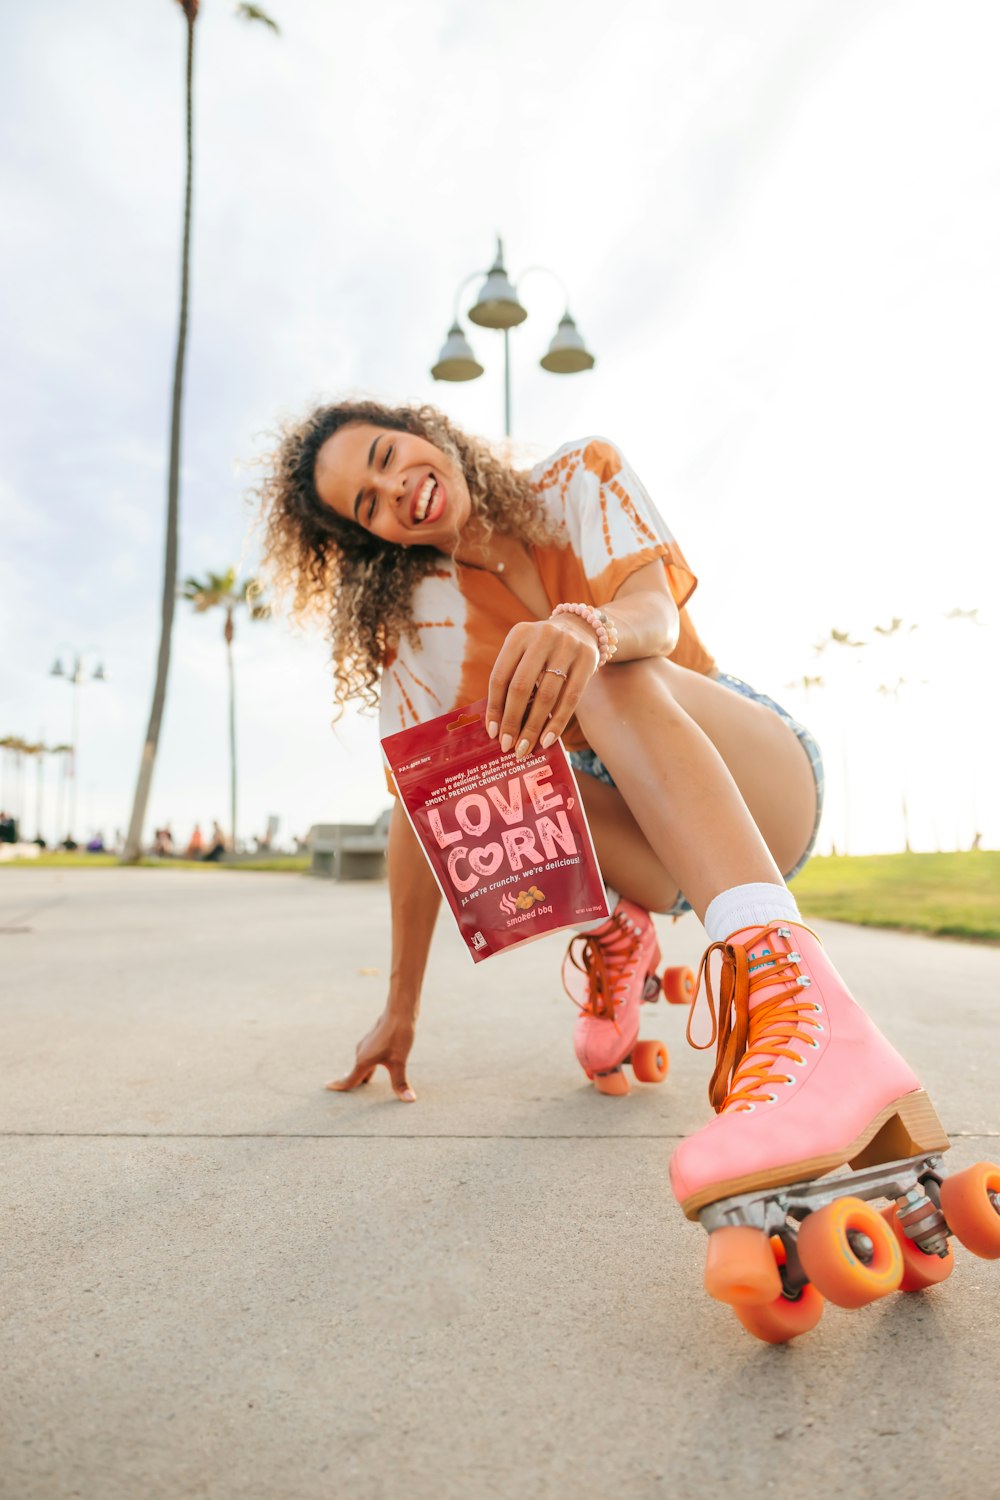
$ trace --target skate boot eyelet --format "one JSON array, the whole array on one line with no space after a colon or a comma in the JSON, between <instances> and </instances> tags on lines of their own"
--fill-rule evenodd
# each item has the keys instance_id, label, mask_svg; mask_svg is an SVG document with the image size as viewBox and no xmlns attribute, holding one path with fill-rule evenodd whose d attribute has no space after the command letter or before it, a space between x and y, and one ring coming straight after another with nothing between
<instances>
[{"instance_id":1,"label":"skate boot eyelet","mask_svg":"<svg viewBox=\"0 0 1000 1500\"><path fill-rule=\"evenodd\" d=\"M792 1076L786 1076L781 1081L787 1086L793 1085L797 1080Z\"/></svg>"},{"instance_id":2,"label":"skate boot eyelet","mask_svg":"<svg viewBox=\"0 0 1000 1500\"><path fill-rule=\"evenodd\" d=\"M777 1103L778 1101L777 1096L773 1093L765 1096L766 1102Z\"/></svg>"},{"instance_id":3,"label":"skate boot eyelet","mask_svg":"<svg viewBox=\"0 0 1000 1500\"><path fill-rule=\"evenodd\" d=\"M820 1045L818 1041L814 1039L807 1039L807 1042L810 1047L815 1050L818 1050Z\"/></svg>"}]
</instances>

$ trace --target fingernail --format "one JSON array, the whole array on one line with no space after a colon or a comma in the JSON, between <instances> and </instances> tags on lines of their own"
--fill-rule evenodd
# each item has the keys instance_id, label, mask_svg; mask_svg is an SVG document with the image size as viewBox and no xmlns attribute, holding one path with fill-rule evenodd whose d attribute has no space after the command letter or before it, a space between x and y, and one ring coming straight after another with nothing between
<instances>
[{"instance_id":1,"label":"fingernail","mask_svg":"<svg viewBox=\"0 0 1000 1500\"><path fill-rule=\"evenodd\" d=\"M506 753L509 751L513 743L513 737L509 734L504 734L501 739L500 743L502 752Z\"/></svg>"},{"instance_id":2,"label":"fingernail","mask_svg":"<svg viewBox=\"0 0 1000 1500\"><path fill-rule=\"evenodd\" d=\"M487 726L488 734L491 739L496 738L499 727L497 721L490 721Z\"/></svg>"},{"instance_id":3,"label":"fingernail","mask_svg":"<svg viewBox=\"0 0 1000 1500\"><path fill-rule=\"evenodd\" d=\"M530 746L530 742L527 738L523 738L518 744L515 751L515 758L525 758L529 752Z\"/></svg>"},{"instance_id":4,"label":"fingernail","mask_svg":"<svg viewBox=\"0 0 1000 1500\"><path fill-rule=\"evenodd\" d=\"M412 1089L408 1088L401 1093L400 1098L406 1102L415 1102L416 1096Z\"/></svg>"},{"instance_id":5,"label":"fingernail","mask_svg":"<svg viewBox=\"0 0 1000 1500\"><path fill-rule=\"evenodd\" d=\"M541 748L546 749L556 740L556 736L553 732L549 731L541 738Z\"/></svg>"}]
</instances>

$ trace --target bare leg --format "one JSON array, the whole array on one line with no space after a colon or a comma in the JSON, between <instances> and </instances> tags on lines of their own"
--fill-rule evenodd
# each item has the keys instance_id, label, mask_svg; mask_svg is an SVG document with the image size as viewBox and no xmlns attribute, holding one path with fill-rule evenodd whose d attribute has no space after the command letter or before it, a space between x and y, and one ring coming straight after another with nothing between
<instances>
[{"instance_id":1,"label":"bare leg","mask_svg":"<svg viewBox=\"0 0 1000 1500\"><path fill-rule=\"evenodd\" d=\"M681 888L700 919L714 896L733 886L753 882L782 883L781 870L791 868L805 849L815 820L816 790L809 762L791 729L770 710L702 676L661 659L647 659L605 669L591 679L577 715L592 748L608 768L620 794L586 776L581 779L602 866L612 884L648 908L664 910Z\"/></svg>"}]
</instances>

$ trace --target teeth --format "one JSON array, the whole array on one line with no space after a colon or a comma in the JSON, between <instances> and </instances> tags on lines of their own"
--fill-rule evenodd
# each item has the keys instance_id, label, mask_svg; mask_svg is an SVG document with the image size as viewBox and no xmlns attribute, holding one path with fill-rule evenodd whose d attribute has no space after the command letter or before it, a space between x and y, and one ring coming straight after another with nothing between
<instances>
[{"instance_id":1,"label":"teeth","mask_svg":"<svg viewBox=\"0 0 1000 1500\"><path fill-rule=\"evenodd\" d=\"M436 482L432 476L428 476L419 493L414 512L415 521L419 523L425 518L431 499L436 488Z\"/></svg>"}]
</instances>

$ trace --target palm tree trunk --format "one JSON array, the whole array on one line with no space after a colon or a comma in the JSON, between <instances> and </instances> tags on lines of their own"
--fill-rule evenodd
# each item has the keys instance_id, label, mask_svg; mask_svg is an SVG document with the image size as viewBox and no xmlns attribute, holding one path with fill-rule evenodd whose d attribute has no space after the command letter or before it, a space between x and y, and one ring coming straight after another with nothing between
<instances>
[{"instance_id":1,"label":"palm tree trunk","mask_svg":"<svg viewBox=\"0 0 1000 1500\"><path fill-rule=\"evenodd\" d=\"M59 777L57 787L57 831L56 846L60 845L66 836L65 827L65 807L66 773L67 763L66 752L62 752L60 756L59 771Z\"/></svg>"},{"instance_id":2,"label":"palm tree trunk","mask_svg":"<svg viewBox=\"0 0 1000 1500\"><path fill-rule=\"evenodd\" d=\"M229 691L230 786L230 832L232 853L236 854L237 834L237 786L236 753L235 692L235 680L232 648L233 632L232 612L228 612L225 637L226 641Z\"/></svg>"},{"instance_id":3,"label":"palm tree trunk","mask_svg":"<svg viewBox=\"0 0 1000 1500\"><path fill-rule=\"evenodd\" d=\"M44 735L42 733L36 755L36 838L43 838L43 798L44 776L44 764L47 753L44 742Z\"/></svg>"},{"instance_id":4,"label":"palm tree trunk","mask_svg":"<svg viewBox=\"0 0 1000 1500\"><path fill-rule=\"evenodd\" d=\"M166 694L177 583L182 396L187 336L190 272L190 247L193 168L193 72L195 7L185 7L187 30L186 89L186 177L182 244L180 305L172 397L167 511L160 641L152 705L142 756L122 862L137 863L141 853L143 827L152 779Z\"/></svg>"}]
</instances>

